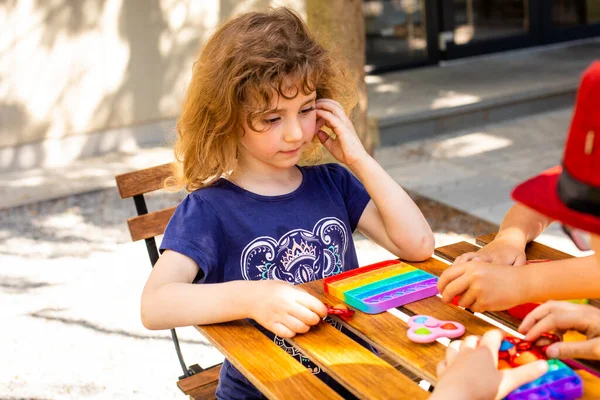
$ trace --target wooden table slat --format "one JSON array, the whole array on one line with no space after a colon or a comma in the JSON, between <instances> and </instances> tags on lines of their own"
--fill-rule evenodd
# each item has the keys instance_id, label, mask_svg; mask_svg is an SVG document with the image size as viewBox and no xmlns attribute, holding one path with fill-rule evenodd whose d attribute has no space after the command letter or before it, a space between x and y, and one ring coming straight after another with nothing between
<instances>
[{"instance_id":1,"label":"wooden table slat","mask_svg":"<svg viewBox=\"0 0 600 400\"><path fill-rule=\"evenodd\" d=\"M226 323L200 326L196 327L240 372L268 398L273 399L282 399L295 398L301 392L305 398L334 399L343 399L338 394L315 376L306 368L248 322L243 320Z\"/></svg>"},{"instance_id":2,"label":"wooden table slat","mask_svg":"<svg viewBox=\"0 0 600 400\"><path fill-rule=\"evenodd\" d=\"M424 345L417 344L409 340L406 335L407 324L395 316L387 312L373 315L363 313L357 310L349 321L343 323L352 331L369 342L403 367L418 376L432 383L436 382L436 365L444 357L446 349L442 344L436 342ZM305 290L327 304L335 304L341 301L323 291L323 281L315 281L301 285Z\"/></svg>"},{"instance_id":3,"label":"wooden table slat","mask_svg":"<svg viewBox=\"0 0 600 400\"><path fill-rule=\"evenodd\" d=\"M307 357L317 364L327 373L360 399L384 399L397 398L400 393L410 399L424 399L428 397L428 393L407 377L398 371L391 365L329 324L324 322L310 328L308 333L296 336L289 341Z\"/></svg>"},{"instance_id":4,"label":"wooden table slat","mask_svg":"<svg viewBox=\"0 0 600 400\"><path fill-rule=\"evenodd\" d=\"M459 256L465 253L477 251L480 247L464 241L436 248L434 252L435 255L447 261L452 262ZM435 274L440 276L441 274Z\"/></svg>"}]
</instances>

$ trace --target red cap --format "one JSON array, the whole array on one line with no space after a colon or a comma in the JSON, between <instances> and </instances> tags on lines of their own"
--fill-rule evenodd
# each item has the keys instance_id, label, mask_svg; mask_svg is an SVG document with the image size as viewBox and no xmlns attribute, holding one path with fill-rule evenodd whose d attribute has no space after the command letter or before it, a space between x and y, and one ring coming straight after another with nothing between
<instances>
[{"instance_id":1,"label":"red cap","mask_svg":"<svg viewBox=\"0 0 600 400\"><path fill-rule=\"evenodd\" d=\"M550 169L537 176L522 183L514 189L512 196L515 200L541 213L572 227L584 230L600 236L600 62L596 61L583 73L578 92L574 113L566 143L562 165Z\"/></svg>"}]
</instances>

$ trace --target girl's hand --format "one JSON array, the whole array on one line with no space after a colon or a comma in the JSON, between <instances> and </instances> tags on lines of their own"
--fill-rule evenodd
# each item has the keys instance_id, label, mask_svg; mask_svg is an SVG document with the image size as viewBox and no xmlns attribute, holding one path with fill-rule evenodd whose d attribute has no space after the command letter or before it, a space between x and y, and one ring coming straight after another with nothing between
<instances>
[{"instance_id":1,"label":"girl's hand","mask_svg":"<svg viewBox=\"0 0 600 400\"><path fill-rule=\"evenodd\" d=\"M286 282L274 280L255 281L249 297L248 307L250 307L249 316L265 328L282 338L292 338L298 333L304 333L308 331L311 325L315 325L327 316L327 307L320 301L306 291Z\"/></svg>"},{"instance_id":2,"label":"girl's hand","mask_svg":"<svg viewBox=\"0 0 600 400\"><path fill-rule=\"evenodd\" d=\"M352 123L339 103L330 99L318 99L316 102L317 126L317 136L321 142L336 159L350 167L362 158L369 156L356 133ZM326 126L332 130L336 137L332 137L319 128Z\"/></svg>"},{"instance_id":3,"label":"girl's hand","mask_svg":"<svg viewBox=\"0 0 600 400\"><path fill-rule=\"evenodd\" d=\"M480 261L497 264L508 265L521 266L526 264L525 246L520 246L512 242L498 238L494 240L477 252L471 252L463 254L455 259L453 265L457 265L465 263L469 261Z\"/></svg>"},{"instance_id":4,"label":"girl's hand","mask_svg":"<svg viewBox=\"0 0 600 400\"><path fill-rule=\"evenodd\" d=\"M558 342L550 345L547 349L547 355L551 358L571 358L600 359L600 309L587 304L575 304L564 301L548 301L528 314L519 327L519 332L526 334L525 340L536 341L542 332L553 332L560 336L567 330L576 330L587 336L588 340L577 342Z\"/></svg>"},{"instance_id":5,"label":"girl's hand","mask_svg":"<svg viewBox=\"0 0 600 400\"><path fill-rule=\"evenodd\" d=\"M542 376L548 369L547 361L540 360L512 369L498 370L498 352L505 333L495 329L486 332L482 338L470 336L463 341L455 341L448 347L445 359L438 364L437 371L439 380L431 399L501 399L517 388Z\"/></svg>"},{"instance_id":6,"label":"girl's hand","mask_svg":"<svg viewBox=\"0 0 600 400\"><path fill-rule=\"evenodd\" d=\"M500 265L477 261L472 261L463 264L453 265L443 272L438 282L438 288L444 302L449 303L457 296L462 296L458 305L478 312L504 310L523 303L523 293L526 293L525 281L521 275L523 269L512 266Z\"/></svg>"}]
</instances>

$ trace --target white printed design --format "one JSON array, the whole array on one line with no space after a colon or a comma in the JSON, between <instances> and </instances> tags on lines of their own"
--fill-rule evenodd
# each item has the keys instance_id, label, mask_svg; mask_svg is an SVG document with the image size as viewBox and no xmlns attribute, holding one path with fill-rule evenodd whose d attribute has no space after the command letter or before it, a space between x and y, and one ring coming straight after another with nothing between
<instances>
[{"instance_id":1,"label":"white printed design","mask_svg":"<svg viewBox=\"0 0 600 400\"><path fill-rule=\"evenodd\" d=\"M343 270L343 263L348 244L348 234L343 222L336 218L330 217L318 221L312 232L301 229L295 229L282 236L279 240L266 236L257 238L246 246L241 255L241 271L244 279L249 280L275 279L298 284L320 279L337 274Z\"/></svg>"}]
</instances>

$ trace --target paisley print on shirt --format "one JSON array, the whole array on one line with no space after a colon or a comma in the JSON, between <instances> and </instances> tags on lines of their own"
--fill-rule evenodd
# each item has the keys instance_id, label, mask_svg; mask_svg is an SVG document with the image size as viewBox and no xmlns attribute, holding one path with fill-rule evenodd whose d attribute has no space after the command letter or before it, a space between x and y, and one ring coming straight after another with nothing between
<instances>
[{"instance_id":1,"label":"paisley print on shirt","mask_svg":"<svg viewBox=\"0 0 600 400\"><path fill-rule=\"evenodd\" d=\"M242 252L240 261L242 276L247 280L275 279L284 281L294 284L298 284L320 279L337 274L343 270L343 261L347 249L349 237L344 225L339 219L330 217L319 220L315 225L312 232L302 229L292 230L285 234L278 240L268 236L258 237L248 244Z\"/></svg>"}]
</instances>

